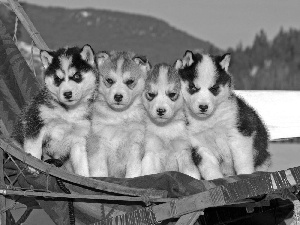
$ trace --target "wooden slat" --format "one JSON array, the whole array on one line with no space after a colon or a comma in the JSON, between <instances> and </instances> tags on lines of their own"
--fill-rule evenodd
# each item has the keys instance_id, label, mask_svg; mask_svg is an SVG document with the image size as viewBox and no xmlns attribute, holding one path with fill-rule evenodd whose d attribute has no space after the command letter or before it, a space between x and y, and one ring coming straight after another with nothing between
<instances>
[{"instance_id":1,"label":"wooden slat","mask_svg":"<svg viewBox=\"0 0 300 225\"><path fill-rule=\"evenodd\" d=\"M195 212L200 210L204 210L205 208L219 206L224 205L224 201L220 201L212 205L212 201L211 196L209 191L205 191L194 195L192 195L182 198L177 199L172 202L165 203L158 205L154 206L152 209L156 217L156 221L161 221L172 218L182 216L186 214Z\"/></svg>"},{"instance_id":2,"label":"wooden slat","mask_svg":"<svg viewBox=\"0 0 300 225\"><path fill-rule=\"evenodd\" d=\"M155 190L153 189L148 189L132 188L120 185L102 181L94 179L87 177L80 176L66 171L43 162L43 161L36 158L30 155L25 153L22 149L19 149L15 146L13 147L12 143L6 139L0 137L0 147L6 151L10 154L23 162L28 164L33 167L41 171L47 171L47 173L51 175L70 182L72 183L81 185L87 187L109 192L114 193L122 194L132 196L146 196L150 198L161 198L166 196L166 191Z\"/></svg>"},{"instance_id":3,"label":"wooden slat","mask_svg":"<svg viewBox=\"0 0 300 225\"><path fill-rule=\"evenodd\" d=\"M10 5L12 9L15 13L27 31L30 36L33 40L38 48L41 49L46 50L50 50L46 43L45 42L42 38L39 32L38 32L26 13L23 8L18 2L17 0L7 0Z\"/></svg>"},{"instance_id":4,"label":"wooden slat","mask_svg":"<svg viewBox=\"0 0 300 225\"><path fill-rule=\"evenodd\" d=\"M23 196L34 197L55 198L61 198L82 199L101 200L114 201L135 202L143 202L145 198L137 196L135 197L125 196L105 195L93 194L95 195L87 194L72 193L70 194L63 193L49 192L41 192L43 191L36 192L31 190L21 191L17 190L1 189L0 187L0 194L5 195L9 195L7 196L14 195ZM151 201L156 202L165 202L164 200L160 201L159 199L154 199Z\"/></svg>"},{"instance_id":5,"label":"wooden slat","mask_svg":"<svg viewBox=\"0 0 300 225\"><path fill-rule=\"evenodd\" d=\"M176 221L176 225L192 225L196 222L200 215L204 214L203 213L202 211L197 211L199 212L195 212L181 216L177 222Z\"/></svg>"},{"instance_id":6,"label":"wooden slat","mask_svg":"<svg viewBox=\"0 0 300 225\"><path fill-rule=\"evenodd\" d=\"M0 151L0 184L4 184L4 170L3 165L4 157L4 153L1 148ZM0 210L6 206L5 196L4 196L0 194ZM6 213L2 213L2 215L0 212L0 225L5 225L6 223Z\"/></svg>"},{"instance_id":7,"label":"wooden slat","mask_svg":"<svg viewBox=\"0 0 300 225\"><path fill-rule=\"evenodd\" d=\"M300 184L299 174L300 167L296 167L287 170L267 173L258 176L255 174L249 176L249 177L235 182L222 185L197 194L192 195L173 200L173 201L154 206L152 209L156 217L156 221L162 221L167 219L174 218L211 207L222 206L234 203L246 198L258 196L265 194L278 193L278 191ZM289 170L291 170L295 180L291 185L286 178L290 172ZM251 187L242 188L243 184L252 183ZM266 182L268 179L268 182L263 184L260 182Z\"/></svg>"}]
</instances>

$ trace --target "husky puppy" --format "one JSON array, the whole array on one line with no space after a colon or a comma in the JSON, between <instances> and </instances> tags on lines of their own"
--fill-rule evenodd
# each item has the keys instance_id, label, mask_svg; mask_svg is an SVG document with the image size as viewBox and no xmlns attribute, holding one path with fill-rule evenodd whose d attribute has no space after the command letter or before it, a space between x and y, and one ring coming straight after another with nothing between
<instances>
[{"instance_id":1,"label":"husky puppy","mask_svg":"<svg viewBox=\"0 0 300 225\"><path fill-rule=\"evenodd\" d=\"M89 176L89 172L86 147L86 138L91 128L91 104L95 97L97 91L98 77L93 50L88 44L81 48L76 47L66 48L62 48L56 51L48 51L42 50L40 54L41 60L45 69L44 78L45 85L29 104L24 109L17 123L13 136L18 143L24 148L25 152L30 154L39 159L46 155L58 159L65 159L69 158L75 173L84 176Z\"/></svg>"},{"instance_id":2,"label":"husky puppy","mask_svg":"<svg viewBox=\"0 0 300 225\"><path fill-rule=\"evenodd\" d=\"M228 70L230 59L230 54L225 54L222 56L214 56L186 51L186 52L181 62L182 66L179 71L183 86L182 91L185 102L185 109L188 122L188 128L193 146L197 147L197 151L194 152L194 159L197 164L204 179L213 179L236 174L249 174L260 168L268 167L270 160L270 155L267 150L268 146L268 133L264 124L256 112L241 98L235 95L233 91L233 87L232 78Z\"/></svg>"},{"instance_id":3,"label":"husky puppy","mask_svg":"<svg viewBox=\"0 0 300 225\"><path fill-rule=\"evenodd\" d=\"M143 155L142 146L144 138L145 126L143 122L145 116L145 112L141 100L141 94L144 88L145 78L148 70L150 69L150 65L146 59L129 52L113 51L109 53L105 52L101 52L97 54L97 62L100 75L99 95L94 105L93 113L92 126L93 135L90 142L89 153L89 163L91 176L104 177L135 177L141 175L141 159Z\"/></svg>"},{"instance_id":4,"label":"husky puppy","mask_svg":"<svg viewBox=\"0 0 300 225\"><path fill-rule=\"evenodd\" d=\"M148 116L146 120L145 153L142 163L142 175L154 174L166 171L178 171L186 174L200 180L200 174L192 159L192 152L191 145L189 141L186 126L186 120L183 109L183 98L181 92L181 84L179 75L176 67L177 65L172 66L162 63L154 66L149 72L146 80L145 89L142 95L143 103L146 109Z\"/></svg>"}]
</instances>

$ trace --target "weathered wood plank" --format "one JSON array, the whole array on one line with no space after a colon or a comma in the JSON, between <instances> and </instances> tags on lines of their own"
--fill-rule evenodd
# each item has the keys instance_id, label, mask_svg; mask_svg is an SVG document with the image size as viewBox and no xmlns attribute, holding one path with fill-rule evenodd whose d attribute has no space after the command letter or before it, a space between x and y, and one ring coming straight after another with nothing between
<instances>
[{"instance_id":1,"label":"weathered wood plank","mask_svg":"<svg viewBox=\"0 0 300 225\"><path fill-rule=\"evenodd\" d=\"M15 13L27 31L30 36L33 40L38 48L41 49L45 50L49 50L48 46L42 38L39 32L38 32L26 13L23 8L18 2L17 0L7 0L10 5L12 9Z\"/></svg>"},{"instance_id":2,"label":"weathered wood plank","mask_svg":"<svg viewBox=\"0 0 300 225\"><path fill-rule=\"evenodd\" d=\"M176 225L192 225L196 222L200 215L204 214L203 213L202 211L197 211L199 212L195 212L181 216L177 222L176 221Z\"/></svg>"},{"instance_id":3,"label":"weathered wood plank","mask_svg":"<svg viewBox=\"0 0 300 225\"><path fill-rule=\"evenodd\" d=\"M22 161L39 170L43 171L47 171L48 174L52 175L61 179L92 188L105 191L112 193L116 193L121 194L132 196L147 196L150 198L161 198L166 195L166 191L156 190L152 189L148 189L132 188L99 180L81 176L71 173L43 162L43 161L38 159L34 157L29 154L25 154L24 151L15 146L8 140L4 138L0 137L0 149L3 149L13 156Z\"/></svg>"},{"instance_id":4,"label":"weathered wood plank","mask_svg":"<svg viewBox=\"0 0 300 225\"><path fill-rule=\"evenodd\" d=\"M162 221L171 218L182 216L186 214L195 212L210 207L219 206L224 205L224 201L221 199L218 201L214 203L213 202L211 198L211 195L209 191L205 191L194 195L192 195L174 200L171 202L161 204L153 207L153 211L156 217L157 222L158 221Z\"/></svg>"},{"instance_id":5,"label":"weathered wood plank","mask_svg":"<svg viewBox=\"0 0 300 225\"><path fill-rule=\"evenodd\" d=\"M4 153L2 149L0 147L0 184L4 184L4 164L3 166L4 158ZM0 210L4 208L5 208L6 205L5 196L0 194ZM5 212L1 214L0 215L0 225L5 225L6 223L6 214Z\"/></svg>"}]
</instances>

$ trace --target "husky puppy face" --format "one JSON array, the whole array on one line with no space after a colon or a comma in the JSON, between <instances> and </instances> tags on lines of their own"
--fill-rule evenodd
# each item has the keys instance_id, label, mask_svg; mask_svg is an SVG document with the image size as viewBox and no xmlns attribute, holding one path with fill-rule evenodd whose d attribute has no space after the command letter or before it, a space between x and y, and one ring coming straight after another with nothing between
<instances>
[{"instance_id":1,"label":"husky puppy face","mask_svg":"<svg viewBox=\"0 0 300 225\"><path fill-rule=\"evenodd\" d=\"M232 86L231 76L228 72L228 70L230 59L230 55L226 54L222 56L212 56L204 54L194 53L188 50L181 61L178 61L181 65L179 72L182 82L182 93L188 107L194 116L201 118L210 117L221 102L230 97Z\"/></svg>"},{"instance_id":2,"label":"husky puppy face","mask_svg":"<svg viewBox=\"0 0 300 225\"><path fill-rule=\"evenodd\" d=\"M86 45L82 48L75 47L69 48L62 48L56 51L41 51L41 60L45 69L45 75L44 80L46 86L54 98L56 100L62 105L68 107L75 106L83 100L91 98L98 80L95 68L95 60L93 50L89 45Z\"/></svg>"},{"instance_id":3,"label":"husky puppy face","mask_svg":"<svg viewBox=\"0 0 300 225\"><path fill-rule=\"evenodd\" d=\"M99 91L103 96L109 107L110 107L114 110L126 110L143 90L144 86L145 77L147 72L150 68L149 62L143 57L137 56L133 53L129 52L123 52L113 51L109 53L105 52L101 52L97 54L97 62L100 73L100 84Z\"/></svg>"},{"instance_id":4,"label":"husky puppy face","mask_svg":"<svg viewBox=\"0 0 300 225\"><path fill-rule=\"evenodd\" d=\"M148 73L143 94L142 95L143 103L151 119L158 123L168 122L172 118L173 118L177 111L181 108L183 103L183 99L181 93L181 87L180 78L177 70L174 66L170 66L166 64L156 64Z\"/></svg>"}]
</instances>

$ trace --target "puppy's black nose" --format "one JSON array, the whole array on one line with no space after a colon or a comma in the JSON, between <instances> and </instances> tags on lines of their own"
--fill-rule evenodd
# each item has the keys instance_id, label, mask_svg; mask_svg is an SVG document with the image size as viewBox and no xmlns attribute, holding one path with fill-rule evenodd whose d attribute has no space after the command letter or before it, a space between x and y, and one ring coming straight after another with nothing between
<instances>
[{"instance_id":1,"label":"puppy's black nose","mask_svg":"<svg viewBox=\"0 0 300 225\"><path fill-rule=\"evenodd\" d=\"M121 102L123 97L123 95L119 94L115 94L114 96L114 100L117 102Z\"/></svg>"},{"instance_id":2,"label":"puppy's black nose","mask_svg":"<svg viewBox=\"0 0 300 225\"><path fill-rule=\"evenodd\" d=\"M200 111L202 112L206 112L208 108L208 105L199 105Z\"/></svg>"},{"instance_id":3,"label":"puppy's black nose","mask_svg":"<svg viewBox=\"0 0 300 225\"><path fill-rule=\"evenodd\" d=\"M159 116L163 116L165 114L166 110L166 109L159 108L158 110L157 108L157 113Z\"/></svg>"},{"instance_id":4,"label":"puppy's black nose","mask_svg":"<svg viewBox=\"0 0 300 225\"><path fill-rule=\"evenodd\" d=\"M69 100L70 99L72 98L72 92L70 91L66 92L63 93L63 94L65 98Z\"/></svg>"}]
</instances>

